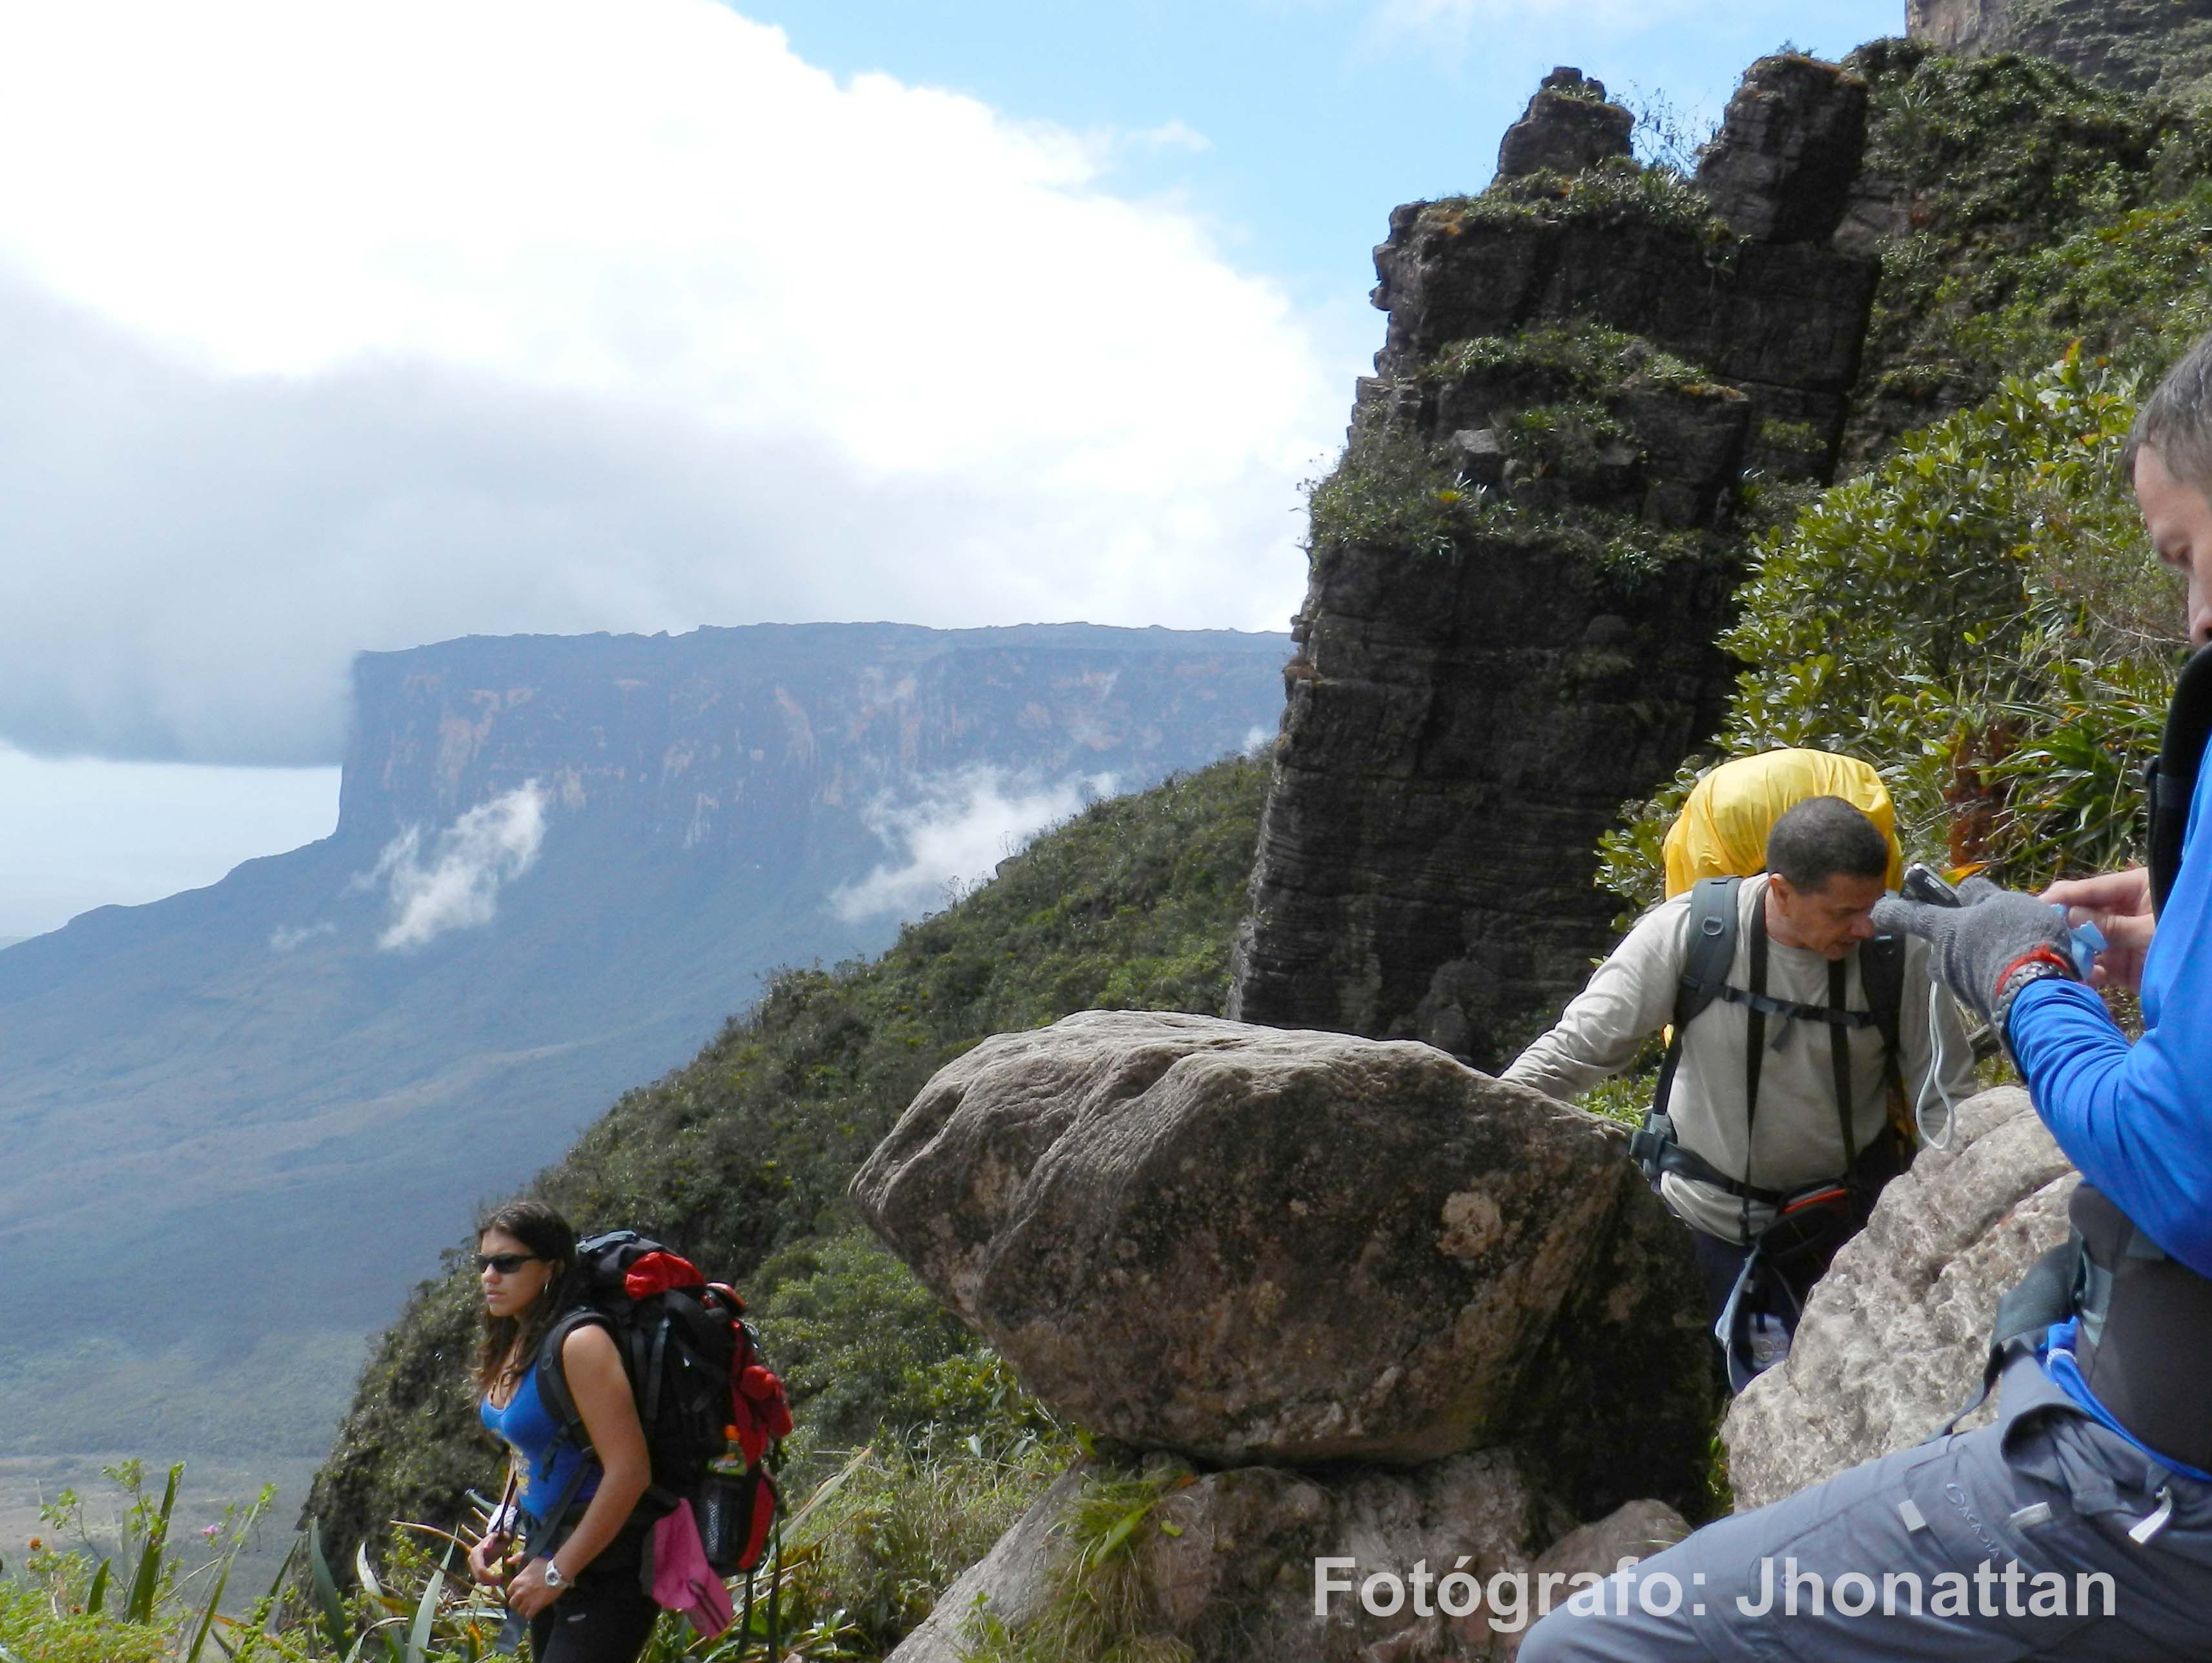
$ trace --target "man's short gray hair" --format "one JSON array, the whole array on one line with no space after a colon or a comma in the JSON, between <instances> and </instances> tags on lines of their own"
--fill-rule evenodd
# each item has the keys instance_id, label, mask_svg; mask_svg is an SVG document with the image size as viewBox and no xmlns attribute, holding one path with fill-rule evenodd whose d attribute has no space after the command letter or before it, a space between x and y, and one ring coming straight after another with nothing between
<instances>
[{"instance_id":1,"label":"man's short gray hair","mask_svg":"<svg viewBox=\"0 0 2212 1663\"><path fill-rule=\"evenodd\" d=\"M2166 375L2142 405L2132 427L2123 460L2124 471L2132 480L2137 457L2144 448L2156 452L2168 473L2178 482L2187 484L2212 500L2212 333L2200 339Z\"/></svg>"},{"instance_id":2,"label":"man's short gray hair","mask_svg":"<svg viewBox=\"0 0 2212 1663\"><path fill-rule=\"evenodd\" d=\"M1770 830L1765 855L1768 871L1784 878L1793 889L1808 893L1823 890L1830 878L1838 874L1859 878L1887 877L1891 858L1889 841L1869 816L1845 800L1831 795L1809 798L1792 806L1778 818Z\"/></svg>"}]
</instances>

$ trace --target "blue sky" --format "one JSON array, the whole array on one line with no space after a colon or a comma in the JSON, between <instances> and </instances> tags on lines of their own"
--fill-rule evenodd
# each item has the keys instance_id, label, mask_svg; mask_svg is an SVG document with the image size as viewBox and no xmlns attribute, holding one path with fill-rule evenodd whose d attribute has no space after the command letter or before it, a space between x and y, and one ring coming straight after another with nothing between
<instances>
[{"instance_id":1,"label":"blue sky","mask_svg":"<svg viewBox=\"0 0 2212 1663\"><path fill-rule=\"evenodd\" d=\"M799 55L843 76L873 70L969 94L1011 116L1103 133L1144 134L1179 124L1206 144L1128 143L1116 148L1116 170L1127 189L1182 195L1208 219L1233 258L1282 282L1301 301L1340 319L1374 280L1369 253L1395 203L1480 188L1492 172L1499 137L1552 66L1573 64L1621 94L1662 94L1688 115L1715 120L1745 66L1784 42L1831 58L1904 27L1903 0L1802 0L1802 3L1644 4L1389 3L1385 0L1115 0L1114 4L1007 0L754 0L738 9L785 30Z\"/></svg>"},{"instance_id":2,"label":"blue sky","mask_svg":"<svg viewBox=\"0 0 2212 1663\"><path fill-rule=\"evenodd\" d=\"M1902 3L1698 4L1693 0L1242 0L1080 5L1028 0L85 0L0 8L0 151L41 159L0 179L0 938L50 929L89 905L150 900L328 827L352 654L476 634L684 631L704 624L886 618L946 627L1040 620L1281 629L1304 592L1300 483L1325 471L1382 324L1364 300L1391 206L1485 183L1502 132L1554 64L1710 120L1751 59L1785 40L1828 56L1902 27Z\"/></svg>"}]
</instances>

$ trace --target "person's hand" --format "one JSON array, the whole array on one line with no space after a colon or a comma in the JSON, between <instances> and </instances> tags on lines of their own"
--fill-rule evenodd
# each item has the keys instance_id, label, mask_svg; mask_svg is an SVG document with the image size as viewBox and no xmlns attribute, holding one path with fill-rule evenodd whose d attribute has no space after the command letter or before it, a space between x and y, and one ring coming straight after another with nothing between
<instances>
[{"instance_id":1,"label":"person's hand","mask_svg":"<svg viewBox=\"0 0 2212 1663\"><path fill-rule=\"evenodd\" d=\"M2070 923L2094 923L2106 938L2106 949L2097 956L2089 980L2091 986L2136 992L2155 926L2148 870L2138 867L2122 871L2055 883L2044 892L2043 900L2067 907Z\"/></svg>"},{"instance_id":2,"label":"person's hand","mask_svg":"<svg viewBox=\"0 0 2212 1663\"><path fill-rule=\"evenodd\" d=\"M496 1587L507 1580L502 1563L509 1539L502 1533L488 1533L468 1550L467 1564L472 1578L479 1584Z\"/></svg>"},{"instance_id":3,"label":"person's hand","mask_svg":"<svg viewBox=\"0 0 2212 1663\"><path fill-rule=\"evenodd\" d=\"M1875 905L1871 918L1877 930L1915 934L1930 942L1934 970L1951 992L2002 1033L2012 998L2027 980L2055 974L2075 980L2068 923L2053 904L1974 877L1959 885L1959 907L1929 905L1888 894Z\"/></svg>"},{"instance_id":4,"label":"person's hand","mask_svg":"<svg viewBox=\"0 0 2212 1663\"><path fill-rule=\"evenodd\" d=\"M507 1603L509 1609L526 1617L532 1617L558 1599L564 1590L547 1587L544 1579L547 1559L540 1557L532 1559L514 1575L507 1587Z\"/></svg>"}]
</instances>

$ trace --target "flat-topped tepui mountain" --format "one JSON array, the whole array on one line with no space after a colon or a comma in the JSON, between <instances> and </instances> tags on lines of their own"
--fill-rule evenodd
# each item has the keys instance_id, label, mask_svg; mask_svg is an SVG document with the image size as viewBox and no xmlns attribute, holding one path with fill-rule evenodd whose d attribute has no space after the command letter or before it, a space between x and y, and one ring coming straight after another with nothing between
<instances>
[{"instance_id":1,"label":"flat-topped tepui mountain","mask_svg":"<svg viewBox=\"0 0 2212 1663\"><path fill-rule=\"evenodd\" d=\"M0 1393L18 1450L228 1448L242 1452L327 1435L359 1346L477 1205L550 1161L621 1090L684 1060L782 964L834 961L887 944L901 916L941 903L932 852L951 841L1003 854L1006 818L1143 786L1246 746L1278 719L1285 637L1065 625L946 632L889 624L706 628L684 636L474 639L361 659L339 822L331 837L149 907L101 909L0 954L0 1229L17 1265L68 1243L68 1277L11 1276L0 1293ZM186 1347L196 1381L252 1380L228 1427L142 1401L103 1400L120 1349L137 1355ZM132 1313L125 1324L91 1288L116 1289Z\"/></svg>"}]
</instances>

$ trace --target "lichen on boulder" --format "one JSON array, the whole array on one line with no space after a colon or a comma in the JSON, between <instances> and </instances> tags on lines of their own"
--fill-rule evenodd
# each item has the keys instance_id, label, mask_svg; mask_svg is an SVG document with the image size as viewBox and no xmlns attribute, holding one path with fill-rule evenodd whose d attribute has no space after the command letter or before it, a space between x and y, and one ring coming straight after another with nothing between
<instances>
[{"instance_id":1,"label":"lichen on boulder","mask_svg":"<svg viewBox=\"0 0 2212 1663\"><path fill-rule=\"evenodd\" d=\"M1211 1464L1425 1463L1479 1448L1521 1447L1580 1517L1648 1495L1686 1502L1698 1491L1712 1398L1686 1243L1625 1159L1619 1127L1468 1070L1434 1049L1158 1013L1089 1012L1034 1033L1000 1035L938 1072L856 1177L852 1193L865 1218L957 1314L985 1335L1044 1403L1092 1431L1141 1450L1170 1450Z\"/></svg>"}]
</instances>

